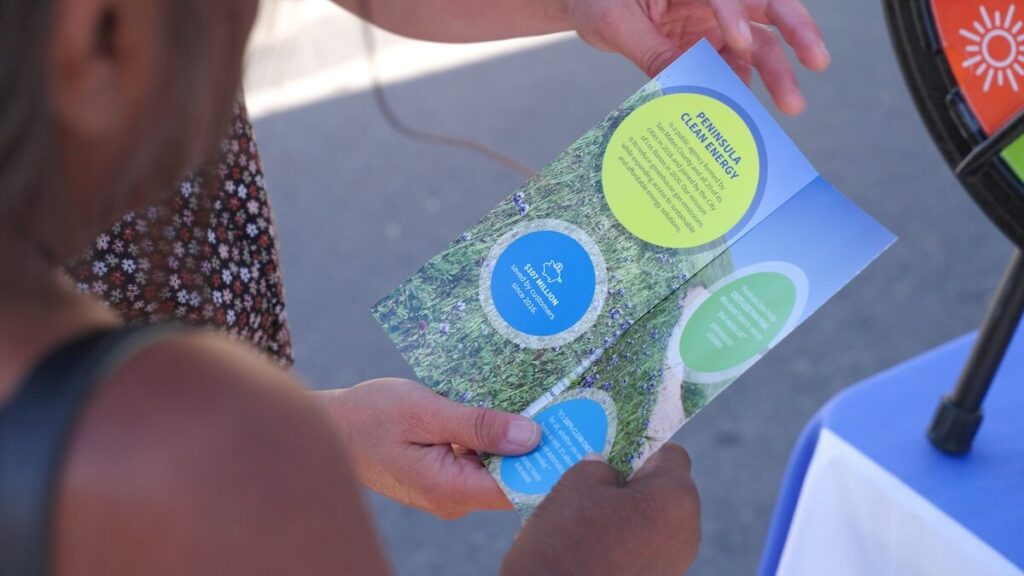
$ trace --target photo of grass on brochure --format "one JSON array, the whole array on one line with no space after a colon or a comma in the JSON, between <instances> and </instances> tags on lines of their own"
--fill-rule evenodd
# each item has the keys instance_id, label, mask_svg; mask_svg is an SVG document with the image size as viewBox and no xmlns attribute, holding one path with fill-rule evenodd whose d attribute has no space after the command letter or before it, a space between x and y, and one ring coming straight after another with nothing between
<instances>
[{"instance_id":1,"label":"photo of grass on brochure","mask_svg":"<svg viewBox=\"0 0 1024 576\"><path fill-rule=\"evenodd\" d=\"M701 41L374 307L373 313L422 381L449 399L533 416L544 430L540 447L528 456L489 459L489 468L518 510L527 515L567 469L591 452L600 453L626 476L692 416L881 253L895 238L826 183L731 69L707 43Z\"/></svg>"}]
</instances>

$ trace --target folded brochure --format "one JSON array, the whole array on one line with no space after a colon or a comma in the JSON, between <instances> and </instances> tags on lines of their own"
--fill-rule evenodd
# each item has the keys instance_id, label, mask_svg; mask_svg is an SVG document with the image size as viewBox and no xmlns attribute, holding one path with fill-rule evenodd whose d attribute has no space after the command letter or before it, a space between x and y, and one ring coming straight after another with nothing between
<instances>
[{"instance_id":1,"label":"folded brochure","mask_svg":"<svg viewBox=\"0 0 1024 576\"><path fill-rule=\"evenodd\" d=\"M539 448L526 456L487 459L489 469L517 509L525 516L541 501L565 471L589 453L599 453L627 477L670 436L886 249L896 238L823 180L754 96L705 40L693 47L373 308L373 314L425 384L454 401L520 413L535 418L544 431Z\"/></svg>"}]
</instances>

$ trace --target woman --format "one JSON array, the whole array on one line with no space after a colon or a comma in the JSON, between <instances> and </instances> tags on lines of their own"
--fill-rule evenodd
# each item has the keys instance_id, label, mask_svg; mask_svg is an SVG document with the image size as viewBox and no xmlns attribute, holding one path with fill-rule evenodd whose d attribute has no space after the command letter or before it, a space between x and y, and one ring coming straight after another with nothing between
<instances>
[{"instance_id":1,"label":"woman","mask_svg":"<svg viewBox=\"0 0 1024 576\"><path fill-rule=\"evenodd\" d=\"M239 103L217 161L176 186L170 203L129 214L96 238L88 252L66 267L79 290L99 297L129 323L175 321L219 328L250 344L283 367L292 365L291 340L286 319L276 237L259 156L243 101ZM804 105L790 64L771 26L776 27L804 65L817 71L826 68L830 59L815 23L799 0L574 0L494 0L483 5L474 1L334 0L340 5L394 32L437 42L469 42L574 30L595 47L621 53L652 76L700 38L706 36L745 79L756 67L781 111L798 114ZM474 456L451 450L452 444L490 453L517 454L532 449L539 437L535 425L515 416L457 406L410 382L381 379L346 392L336 391L318 395L344 438L365 438L364 429L376 429L378 420L408 423L376 434L373 442L353 442L352 451L360 480L380 493L446 518L481 509L507 508L509 503Z\"/></svg>"},{"instance_id":2,"label":"woman","mask_svg":"<svg viewBox=\"0 0 1024 576\"><path fill-rule=\"evenodd\" d=\"M78 294L59 264L88 246L99 230L125 213L162 202L171 183L215 153L238 86L244 45L255 11L255 0L3 0L0 4L0 212L0 444L0 554L3 574L107 575L112 574L385 574L387 567L336 434L324 412L290 375L243 347L213 334L165 328L128 329L117 315L90 296ZM699 536L698 507L685 452L674 447L660 453L626 485L608 465L590 460L571 470L525 528L505 563L509 574L546 574L572 571L650 574L679 573L693 561Z\"/></svg>"}]
</instances>

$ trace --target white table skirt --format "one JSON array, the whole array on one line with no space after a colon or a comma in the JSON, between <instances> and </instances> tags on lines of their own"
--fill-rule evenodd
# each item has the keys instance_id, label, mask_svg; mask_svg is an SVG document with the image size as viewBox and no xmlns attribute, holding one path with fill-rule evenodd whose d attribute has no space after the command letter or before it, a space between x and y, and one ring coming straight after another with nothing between
<instances>
[{"instance_id":1,"label":"white table skirt","mask_svg":"<svg viewBox=\"0 0 1024 576\"><path fill-rule=\"evenodd\" d=\"M975 576L1024 576L1023 572L995 550L896 477L830 430L822 428L797 504L777 572L777 576Z\"/></svg>"}]
</instances>

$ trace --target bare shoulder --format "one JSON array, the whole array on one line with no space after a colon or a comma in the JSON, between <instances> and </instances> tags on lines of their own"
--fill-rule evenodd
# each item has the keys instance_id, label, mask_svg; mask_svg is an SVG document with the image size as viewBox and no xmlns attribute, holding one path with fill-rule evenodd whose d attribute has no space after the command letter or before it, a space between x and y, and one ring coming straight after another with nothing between
<instances>
[{"instance_id":1,"label":"bare shoulder","mask_svg":"<svg viewBox=\"0 0 1024 576\"><path fill-rule=\"evenodd\" d=\"M175 574L302 574L377 573L383 565L373 531L339 444L325 418L295 379L245 348L214 334L189 334L157 343L137 353L112 376L86 408L73 438L60 488L55 526L56 573L65 576L120 573Z\"/></svg>"}]
</instances>

